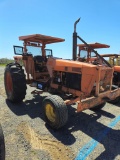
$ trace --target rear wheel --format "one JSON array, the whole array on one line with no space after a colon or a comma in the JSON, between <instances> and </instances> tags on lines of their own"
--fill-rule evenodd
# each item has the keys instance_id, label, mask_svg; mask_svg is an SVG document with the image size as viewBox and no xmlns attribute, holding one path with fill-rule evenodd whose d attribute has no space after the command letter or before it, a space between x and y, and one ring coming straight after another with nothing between
<instances>
[{"instance_id":1,"label":"rear wheel","mask_svg":"<svg viewBox=\"0 0 120 160\"><path fill-rule=\"evenodd\" d=\"M10 63L12 64L8 64L5 69L4 76L4 82L6 93L8 100L10 100L12 102L20 102L25 98L27 86L26 88L26 81L24 71L20 65L18 64Z\"/></svg>"},{"instance_id":2,"label":"rear wheel","mask_svg":"<svg viewBox=\"0 0 120 160\"><path fill-rule=\"evenodd\" d=\"M56 95L52 95L47 97L43 100L43 104L45 117L46 122L53 128L57 129L60 128L66 124L68 120L68 111L67 107L64 102L62 98Z\"/></svg>"},{"instance_id":3,"label":"rear wheel","mask_svg":"<svg viewBox=\"0 0 120 160\"><path fill-rule=\"evenodd\" d=\"M0 126L0 160L5 160L5 146L4 137L1 125Z\"/></svg>"}]
</instances>

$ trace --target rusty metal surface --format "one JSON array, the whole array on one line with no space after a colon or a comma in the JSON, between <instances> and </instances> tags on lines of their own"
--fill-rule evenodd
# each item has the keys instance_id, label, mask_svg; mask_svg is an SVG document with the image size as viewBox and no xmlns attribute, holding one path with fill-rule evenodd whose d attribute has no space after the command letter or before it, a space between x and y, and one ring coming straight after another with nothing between
<instances>
[{"instance_id":1,"label":"rusty metal surface","mask_svg":"<svg viewBox=\"0 0 120 160\"><path fill-rule=\"evenodd\" d=\"M111 46L104 44L102 44L97 42L95 43L88 43L89 46L95 49L104 48L109 48ZM78 44L77 46L82 50L86 50L86 48L87 48L85 44Z\"/></svg>"},{"instance_id":2,"label":"rusty metal surface","mask_svg":"<svg viewBox=\"0 0 120 160\"><path fill-rule=\"evenodd\" d=\"M19 40L22 40L28 42L36 42L41 43L41 42L45 44L56 43L57 42L61 42L65 41L65 39L54 37L44 35L40 34L33 34L31 35L21 36L20 35Z\"/></svg>"},{"instance_id":3,"label":"rusty metal surface","mask_svg":"<svg viewBox=\"0 0 120 160\"><path fill-rule=\"evenodd\" d=\"M116 89L112 91L102 92L104 93L99 94L99 96L97 97L93 97L87 98L78 103L77 110L77 112L80 112L86 109L93 108L91 107L97 106L98 106L98 105L110 100L114 100L116 98L120 96L120 88L119 88L117 89Z\"/></svg>"},{"instance_id":4,"label":"rusty metal surface","mask_svg":"<svg viewBox=\"0 0 120 160\"><path fill-rule=\"evenodd\" d=\"M118 58L116 57L120 56L120 54L99 54L103 57L113 57Z\"/></svg>"}]
</instances>

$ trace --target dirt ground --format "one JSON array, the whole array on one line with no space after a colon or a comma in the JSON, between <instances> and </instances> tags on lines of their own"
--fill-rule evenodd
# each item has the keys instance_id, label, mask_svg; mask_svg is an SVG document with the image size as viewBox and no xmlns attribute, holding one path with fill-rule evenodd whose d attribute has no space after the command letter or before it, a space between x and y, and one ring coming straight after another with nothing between
<instances>
[{"instance_id":1,"label":"dirt ground","mask_svg":"<svg viewBox=\"0 0 120 160\"><path fill-rule=\"evenodd\" d=\"M31 95L31 91L34 89L27 86L27 94L25 100L20 104L13 104L9 102L6 98L4 87L4 67L0 67L0 121L2 125L4 133L5 138L6 152L6 160L81 160L85 159L90 160L115 160L120 160L120 103L114 105L107 103L104 108L100 110L95 112L91 110L87 110L83 112L79 113L75 112L76 105L68 106L69 115L69 119L67 125L57 131L52 129L45 123L44 118L42 107L42 101L45 96L50 95L47 93L40 95Z\"/></svg>"}]
</instances>

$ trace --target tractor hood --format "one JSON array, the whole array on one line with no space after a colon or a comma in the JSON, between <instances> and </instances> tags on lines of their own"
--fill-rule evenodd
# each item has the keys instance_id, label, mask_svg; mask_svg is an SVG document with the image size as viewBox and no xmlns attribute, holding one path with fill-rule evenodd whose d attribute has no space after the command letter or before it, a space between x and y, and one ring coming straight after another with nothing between
<instances>
[{"instance_id":1,"label":"tractor hood","mask_svg":"<svg viewBox=\"0 0 120 160\"><path fill-rule=\"evenodd\" d=\"M49 58L47 64L47 66L52 67L53 70L65 72L82 73L83 69L85 72L85 69L87 73L88 71L88 74L94 74L95 70L97 70L100 66L95 65L82 62L75 61L71 60L57 59L53 58Z\"/></svg>"},{"instance_id":2,"label":"tractor hood","mask_svg":"<svg viewBox=\"0 0 120 160\"><path fill-rule=\"evenodd\" d=\"M71 74L78 74L80 75L82 79L81 80L81 91L87 94L91 94L90 93L93 87L96 82L100 82L106 84L110 84L112 75L113 75L113 68L100 65L96 65L90 64L84 62L80 62L76 61L68 60L59 59L49 58L47 62L47 66L51 79L53 76L53 71L62 72L67 72Z\"/></svg>"}]
</instances>

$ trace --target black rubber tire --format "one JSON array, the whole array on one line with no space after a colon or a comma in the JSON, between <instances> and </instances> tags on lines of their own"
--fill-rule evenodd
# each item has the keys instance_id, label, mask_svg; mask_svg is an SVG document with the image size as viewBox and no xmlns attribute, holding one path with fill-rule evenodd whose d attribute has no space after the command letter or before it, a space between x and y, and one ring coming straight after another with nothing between
<instances>
[{"instance_id":1,"label":"black rubber tire","mask_svg":"<svg viewBox=\"0 0 120 160\"><path fill-rule=\"evenodd\" d=\"M22 101L25 98L27 86L26 85L26 77L24 73L24 71L20 65L19 64L11 63L12 64L8 64L5 69L4 76L4 81L5 89L8 100L10 100L12 102L17 102L17 103Z\"/></svg>"},{"instance_id":2,"label":"black rubber tire","mask_svg":"<svg viewBox=\"0 0 120 160\"><path fill-rule=\"evenodd\" d=\"M0 126L0 160L5 160L5 145L4 136L1 125Z\"/></svg>"},{"instance_id":3,"label":"black rubber tire","mask_svg":"<svg viewBox=\"0 0 120 160\"><path fill-rule=\"evenodd\" d=\"M43 106L44 112L46 123L52 127L52 128L57 129L61 128L63 126L67 123L68 119L68 109L62 98L56 95L51 95L47 97L43 100ZM46 110L47 105L50 105L53 109L53 111L55 115L54 122L49 119L47 115Z\"/></svg>"},{"instance_id":4,"label":"black rubber tire","mask_svg":"<svg viewBox=\"0 0 120 160\"><path fill-rule=\"evenodd\" d=\"M103 103L92 108L89 109L95 111L102 109L106 104L106 101L105 103Z\"/></svg>"}]
</instances>

